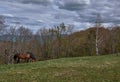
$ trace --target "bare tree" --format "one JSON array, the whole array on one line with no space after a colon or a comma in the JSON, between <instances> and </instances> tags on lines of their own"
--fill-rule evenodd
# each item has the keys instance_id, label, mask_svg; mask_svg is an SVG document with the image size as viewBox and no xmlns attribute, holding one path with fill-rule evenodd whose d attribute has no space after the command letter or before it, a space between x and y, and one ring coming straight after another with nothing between
<instances>
[{"instance_id":1,"label":"bare tree","mask_svg":"<svg viewBox=\"0 0 120 82\"><path fill-rule=\"evenodd\" d=\"M28 49L27 45L29 45L28 42L29 40L30 42L32 35L33 35L31 30L27 28L26 28L23 26L19 27L16 31L17 41L16 39L17 42L15 43L19 44L17 46L19 51L25 52L23 51L28 50L27 47Z\"/></svg>"},{"instance_id":2,"label":"bare tree","mask_svg":"<svg viewBox=\"0 0 120 82\"><path fill-rule=\"evenodd\" d=\"M96 55L99 55L99 44L100 40L99 35L99 29L101 26L101 15L99 13L97 16L96 23L96 27L95 25L96 29Z\"/></svg>"},{"instance_id":3,"label":"bare tree","mask_svg":"<svg viewBox=\"0 0 120 82\"><path fill-rule=\"evenodd\" d=\"M62 44L63 46L62 41L63 38L62 38L65 33L66 29L66 27L64 23L62 23L58 26L54 26L54 31L55 29L54 33L55 31L56 41L56 48L55 46L56 53L56 57L59 58L61 54L62 50Z\"/></svg>"},{"instance_id":4,"label":"bare tree","mask_svg":"<svg viewBox=\"0 0 120 82\"><path fill-rule=\"evenodd\" d=\"M45 28L42 28L37 31L37 35L39 36L39 42L41 53L41 54L43 60L48 58L48 50L49 52L48 48L49 36L49 30Z\"/></svg>"},{"instance_id":5,"label":"bare tree","mask_svg":"<svg viewBox=\"0 0 120 82\"><path fill-rule=\"evenodd\" d=\"M4 34L6 26L5 23L5 19L1 14L0 16L0 36L2 36ZM1 45L3 44L0 40L0 52L1 50L0 54L4 54L4 49L6 48ZM1 55L1 58L6 58L7 59L8 56L5 56ZM5 60L5 61L6 63L8 61ZM0 60L3 60L4 61L3 59Z\"/></svg>"},{"instance_id":6,"label":"bare tree","mask_svg":"<svg viewBox=\"0 0 120 82\"><path fill-rule=\"evenodd\" d=\"M120 51L120 26L114 26L113 28L112 26L111 33L111 48L112 54L117 53L117 55Z\"/></svg>"}]
</instances>

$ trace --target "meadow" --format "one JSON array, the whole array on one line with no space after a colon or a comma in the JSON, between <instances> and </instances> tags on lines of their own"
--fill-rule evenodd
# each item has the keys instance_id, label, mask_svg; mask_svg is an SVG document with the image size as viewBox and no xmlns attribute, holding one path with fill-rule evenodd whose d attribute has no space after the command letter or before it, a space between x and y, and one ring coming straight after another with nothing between
<instances>
[{"instance_id":1,"label":"meadow","mask_svg":"<svg viewBox=\"0 0 120 82\"><path fill-rule=\"evenodd\" d=\"M5 65L0 65L0 82L120 82L120 56L112 55L107 55L103 56L94 56L82 57L64 58L57 59L44 61L40 61L31 63L23 63L19 64Z\"/></svg>"}]
</instances>

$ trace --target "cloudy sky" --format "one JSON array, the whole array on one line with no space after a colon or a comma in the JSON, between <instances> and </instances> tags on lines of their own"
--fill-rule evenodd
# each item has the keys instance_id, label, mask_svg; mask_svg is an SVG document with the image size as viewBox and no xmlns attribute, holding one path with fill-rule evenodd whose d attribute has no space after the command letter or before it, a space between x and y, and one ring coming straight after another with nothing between
<instances>
[{"instance_id":1,"label":"cloudy sky","mask_svg":"<svg viewBox=\"0 0 120 82\"><path fill-rule=\"evenodd\" d=\"M5 18L7 24L18 24L24 25L31 29L36 30L42 27L51 27L55 25L57 25L63 22L66 24L70 24L74 25L76 29L80 30L81 29L87 28L87 27L92 25L95 22L97 13L98 14L101 14L103 24L106 25L116 24L120 24L120 0L0 0L0 15L3 15Z\"/></svg>"}]
</instances>

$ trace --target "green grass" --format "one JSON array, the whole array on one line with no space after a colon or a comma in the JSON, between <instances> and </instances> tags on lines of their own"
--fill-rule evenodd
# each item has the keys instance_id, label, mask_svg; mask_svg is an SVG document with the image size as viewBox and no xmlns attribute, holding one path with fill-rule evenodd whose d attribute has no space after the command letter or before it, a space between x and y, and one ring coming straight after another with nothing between
<instances>
[{"instance_id":1,"label":"green grass","mask_svg":"<svg viewBox=\"0 0 120 82\"><path fill-rule=\"evenodd\" d=\"M82 57L68 58L64 58L52 60L43 61L31 63L14 64L12 65L0 65L0 82L120 82L120 56L92 56L90 57Z\"/></svg>"}]
</instances>

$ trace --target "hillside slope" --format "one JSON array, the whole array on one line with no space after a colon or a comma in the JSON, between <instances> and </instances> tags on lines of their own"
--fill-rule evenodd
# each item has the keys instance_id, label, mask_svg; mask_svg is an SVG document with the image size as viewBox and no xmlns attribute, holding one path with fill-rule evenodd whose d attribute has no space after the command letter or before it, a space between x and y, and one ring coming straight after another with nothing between
<instances>
[{"instance_id":1,"label":"hillside slope","mask_svg":"<svg viewBox=\"0 0 120 82\"><path fill-rule=\"evenodd\" d=\"M0 68L0 82L120 82L120 56L92 56L94 57L90 56L92 57L84 57L66 58L59 59L44 61L36 62L32 63L28 63L9 65L1 65Z\"/></svg>"}]
</instances>

